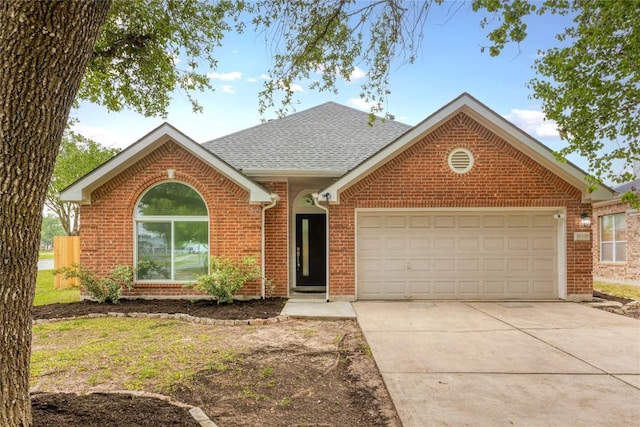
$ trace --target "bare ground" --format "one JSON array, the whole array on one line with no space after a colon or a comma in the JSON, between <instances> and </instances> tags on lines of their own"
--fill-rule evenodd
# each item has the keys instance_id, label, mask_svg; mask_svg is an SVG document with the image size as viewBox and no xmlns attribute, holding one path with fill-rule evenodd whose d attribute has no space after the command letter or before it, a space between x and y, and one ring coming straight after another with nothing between
<instances>
[{"instance_id":1,"label":"bare ground","mask_svg":"<svg viewBox=\"0 0 640 427\"><path fill-rule=\"evenodd\" d=\"M82 377L84 373L50 373L38 381L32 396L34 426L185 426L196 425L187 411L190 406L200 407L219 427L234 426L320 426L399 426L400 422L366 343L355 321L337 321L289 320L284 322L258 326L226 326L193 324L194 333L222 334L230 343L236 343L240 355L222 366L202 367L190 380L165 393L161 400L150 393L135 395L116 393L124 388L117 380L91 387ZM218 305L209 301L190 302L177 300L124 301L117 305L96 304L86 302L34 307L34 318L64 318L102 312L188 313L193 316L222 319L243 319L272 318L280 313L284 300L274 300L238 302L231 305Z\"/></svg>"}]
</instances>

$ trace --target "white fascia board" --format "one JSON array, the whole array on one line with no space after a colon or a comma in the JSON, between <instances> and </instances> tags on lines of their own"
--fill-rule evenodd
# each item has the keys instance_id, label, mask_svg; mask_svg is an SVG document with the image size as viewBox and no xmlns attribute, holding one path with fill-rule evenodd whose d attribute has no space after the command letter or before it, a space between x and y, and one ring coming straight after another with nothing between
<instances>
[{"instance_id":1,"label":"white fascia board","mask_svg":"<svg viewBox=\"0 0 640 427\"><path fill-rule=\"evenodd\" d=\"M199 158L225 176L247 190L250 194L250 203L265 203L271 201L270 193L263 187L243 175L228 164L179 131L171 125L164 123L120 153L113 158L83 177L61 192L60 196L63 201L71 201L86 204L91 204L91 192L125 170L134 163L160 146L170 140L174 141L195 156Z\"/></svg>"},{"instance_id":2,"label":"white fascia board","mask_svg":"<svg viewBox=\"0 0 640 427\"><path fill-rule=\"evenodd\" d=\"M610 200L614 195L613 191L600 185L593 193L587 193L586 173L571 163L561 163L557 161L551 150L484 105L468 94L464 93L440 109L368 159L321 192L321 196L327 195L330 203L340 203L339 197L342 190L351 186L375 169L394 157L457 114L463 112L536 161L577 188L581 190L583 202L588 203L599 200Z\"/></svg>"}]
</instances>

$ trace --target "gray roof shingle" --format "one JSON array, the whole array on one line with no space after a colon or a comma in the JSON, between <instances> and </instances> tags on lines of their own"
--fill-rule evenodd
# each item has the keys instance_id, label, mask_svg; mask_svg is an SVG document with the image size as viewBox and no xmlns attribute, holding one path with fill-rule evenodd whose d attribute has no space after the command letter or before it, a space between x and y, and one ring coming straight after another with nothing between
<instances>
[{"instance_id":1,"label":"gray roof shingle","mask_svg":"<svg viewBox=\"0 0 640 427\"><path fill-rule=\"evenodd\" d=\"M629 191L636 190L636 191L640 190L640 179L636 179L636 180L629 182L626 183L619 186L614 189L618 194L623 194Z\"/></svg>"},{"instance_id":2,"label":"gray roof shingle","mask_svg":"<svg viewBox=\"0 0 640 427\"><path fill-rule=\"evenodd\" d=\"M236 168L246 171L285 171L334 172L340 175L350 170L413 127L412 126L391 120L376 120L371 126L368 124L369 114L334 102L328 102L280 119L277 119L206 142L203 146Z\"/></svg>"}]
</instances>

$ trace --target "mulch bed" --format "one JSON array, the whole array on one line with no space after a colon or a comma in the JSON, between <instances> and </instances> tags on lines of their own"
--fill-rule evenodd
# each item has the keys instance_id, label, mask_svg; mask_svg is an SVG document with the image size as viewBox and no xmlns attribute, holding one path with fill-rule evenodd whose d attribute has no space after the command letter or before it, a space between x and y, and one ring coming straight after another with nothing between
<instances>
[{"instance_id":1,"label":"mulch bed","mask_svg":"<svg viewBox=\"0 0 640 427\"><path fill-rule=\"evenodd\" d=\"M631 299L623 298L603 293L594 290L593 292L593 296L599 298L604 299L608 301L614 301L622 303L623 305L631 302L635 300Z\"/></svg>"},{"instance_id":2,"label":"mulch bed","mask_svg":"<svg viewBox=\"0 0 640 427\"><path fill-rule=\"evenodd\" d=\"M199 425L189 414L189 409L173 405L160 399L120 394L99 393L84 395L80 395L65 393L36 393L31 396L33 427L81 426L88 427L123 427L130 426L153 427L164 426L187 427L198 427Z\"/></svg>"},{"instance_id":3,"label":"mulch bed","mask_svg":"<svg viewBox=\"0 0 640 427\"><path fill-rule=\"evenodd\" d=\"M54 304L33 307L33 320L76 317L91 314L105 314L110 312L123 313L149 313L186 314L197 317L227 320L267 319L278 316L286 303L286 299L274 298L261 300L257 299L253 300L237 301L232 304L217 304L215 300L210 300L158 299L153 300L131 299L121 299L118 304L100 303L89 301L83 301L74 303Z\"/></svg>"}]
</instances>

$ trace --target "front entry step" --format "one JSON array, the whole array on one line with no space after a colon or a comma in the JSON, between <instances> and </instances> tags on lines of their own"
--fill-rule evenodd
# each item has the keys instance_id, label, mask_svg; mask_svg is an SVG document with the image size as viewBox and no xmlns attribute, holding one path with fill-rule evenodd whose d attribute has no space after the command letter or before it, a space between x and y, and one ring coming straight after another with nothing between
<instances>
[{"instance_id":1,"label":"front entry step","mask_svg":"<svg viewBox=\"0 0 640 427\"><path fill-rule=\"evenodd\" d=\"M298 286L291 289L295 293L325 293L326 291L326 287L324 286Z\"/></svg>"}]
</instances>

